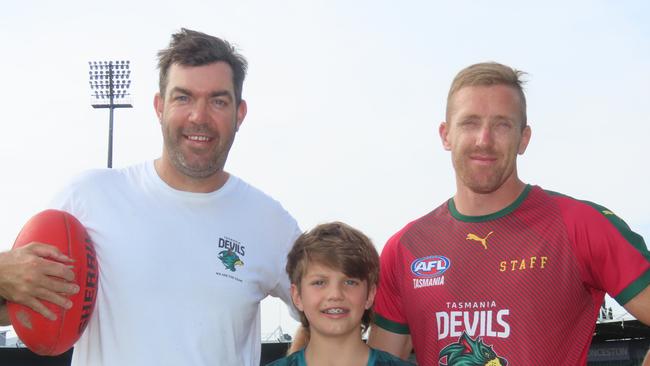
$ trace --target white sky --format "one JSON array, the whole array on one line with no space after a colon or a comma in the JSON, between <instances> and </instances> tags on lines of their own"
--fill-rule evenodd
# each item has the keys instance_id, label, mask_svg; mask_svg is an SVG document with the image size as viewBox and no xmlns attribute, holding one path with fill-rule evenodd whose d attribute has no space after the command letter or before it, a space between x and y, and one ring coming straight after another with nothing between
<instances>
[{"instance_id":1,"label":"white sky","mask_svg":"<svg viewBox=\"0 0 650 366\"><path fill-rule=\"evenodd\" d=\"M428 212L453 194L455 185L449 155L441 147L436 128L444 116L446 94L453 76L462 68L476 62L494 60L528 71L528 114L534 135L527 152L519 161L520 176L529 183L608 206L648 240L650 236L650 201L647 139L650 134L650 3L646 1L552 1L528 5L520 1L272 1L28 1L4 3L0 17L1 117L0 165L4 171L0 192L0 251L10 248L23 222L40 210L66 181L85 169L107 166L108 110L95 110L89 105L88 60L129 59L132 65L134 108L115 112L113 166L121 167L159 156L162 140L151 102L157 87L156 52L167 45L170 35L182 26L219 36L235 43L249 60L250 68L243 92L250 110L232 149L226 168L280 200L306 230L323 221L342 220L365 231L380 249L387 238L409 221ZM263 334L272 332L279 324L291 334L295 325L281 306L268 300L263 307Z\"/></svg>"}]
</instances>

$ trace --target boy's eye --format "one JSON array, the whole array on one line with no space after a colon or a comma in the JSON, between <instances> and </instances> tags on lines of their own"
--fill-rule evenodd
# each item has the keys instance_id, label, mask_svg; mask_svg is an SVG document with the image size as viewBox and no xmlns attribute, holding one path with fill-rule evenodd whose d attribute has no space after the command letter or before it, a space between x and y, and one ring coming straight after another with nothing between
<instances>
[{"instance_id":1,"label":"boy's eye","mask_svg":"<svg viewBox=\"0 0 650 366\"><path fill-rule=\"evenodd\" d=\"M315 280L311 282L311 285L316 286L320 286L324 285L325 281L323 280Z\"/></svg>"},{"instance_id":2,"label":"boy's eye","mask_svg":"<svg viewBox=\"0 0 650 366\"><path fill-rule=\"evenodd\" d=\"M345 281L345 284L351 286L355 286L359 285L360 282L358 280L354 279L349 279Z\"/></svg>"}]
</instances>

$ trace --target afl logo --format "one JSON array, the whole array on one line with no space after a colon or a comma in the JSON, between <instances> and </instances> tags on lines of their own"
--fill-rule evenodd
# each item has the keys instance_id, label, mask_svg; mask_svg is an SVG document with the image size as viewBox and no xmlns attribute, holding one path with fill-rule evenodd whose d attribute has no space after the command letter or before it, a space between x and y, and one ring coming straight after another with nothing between
<instances>
[{"instance_id":1,"label":"afl logo","mask_svg":"<svg viewBox=\"0 0 650 366\"><path fill-rule=\"evenodd\" d=\"M445 271L449 269L450 265L450 260L443 256L435 255L431 256L419 258L413 261L411 265L411 270L414 275L420 277L437 277L442 275Z\"/></svg>"}]
</instances>

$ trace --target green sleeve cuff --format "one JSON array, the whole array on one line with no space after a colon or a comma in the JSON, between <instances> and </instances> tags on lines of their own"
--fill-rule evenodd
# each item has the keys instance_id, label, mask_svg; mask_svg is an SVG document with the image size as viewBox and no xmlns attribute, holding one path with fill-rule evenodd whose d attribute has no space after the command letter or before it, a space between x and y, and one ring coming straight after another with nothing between
<instances>
[{"instance_id":1,"label":"green sleeve cuff","mask_svg":"<svg viewBox=\"0 0 650 366\"><path fill-rule=\"evenodd\" d=\"M378 326L384 329L394 333L406 335L411 334L407 325L395 322L387 319L375 313L374 316L374 323Z\"/></svg>"},{"instance_id":2,"label":"green sleeve cuff","mask_svg":"<svg viewBox=\"0 0 650 366\"><path fill-rule=\"evenodd\" d=\"M632 299L647 287L650 285L650 269L649 269L636 280L628 286L615 297L615 299L619 304L624 305Z\"/></svg>"}]
</instances>

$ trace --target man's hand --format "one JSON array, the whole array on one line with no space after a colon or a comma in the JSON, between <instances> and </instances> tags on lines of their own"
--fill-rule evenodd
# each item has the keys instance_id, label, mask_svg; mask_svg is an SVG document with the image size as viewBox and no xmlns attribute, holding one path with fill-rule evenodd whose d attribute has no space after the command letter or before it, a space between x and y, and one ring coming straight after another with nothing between
<instances>
[{"instance_id":1,"label":"man's hand","mask_svg":"<svg viewBox=\"0 0 650 366\"><path fill-rule=\"evenodd\" d=\"M34 242L23 247L0 253L0 298L27 306L51 320L55 320L57 316L43 304L42 299L67 309L71 307L73 303L66 297L79 292L79 286L74 281L74 273L69 267L74 261L53 246ZM6 313L6 306L0 306L0 320Z\"/></svg>"}]
</instances>

